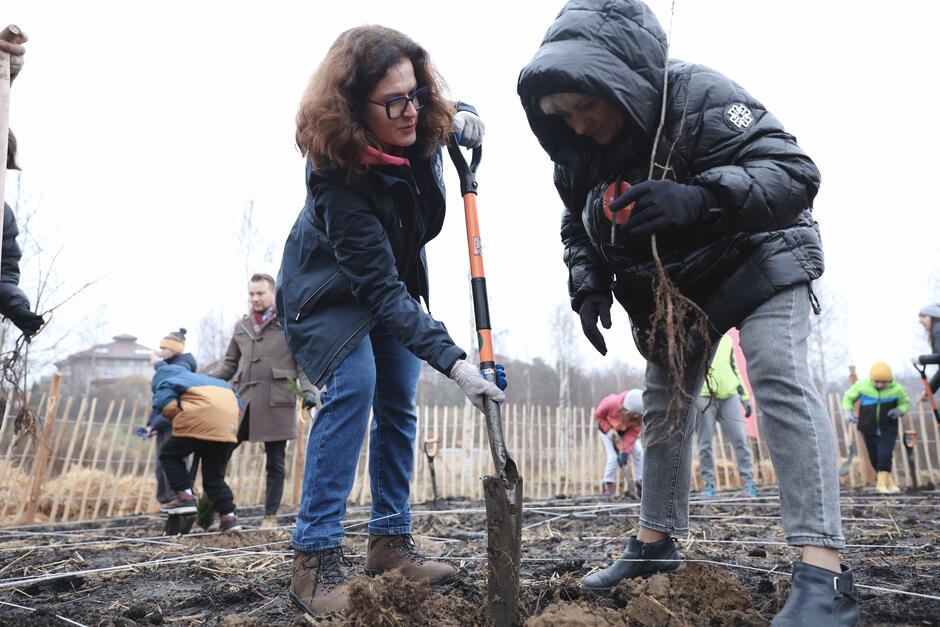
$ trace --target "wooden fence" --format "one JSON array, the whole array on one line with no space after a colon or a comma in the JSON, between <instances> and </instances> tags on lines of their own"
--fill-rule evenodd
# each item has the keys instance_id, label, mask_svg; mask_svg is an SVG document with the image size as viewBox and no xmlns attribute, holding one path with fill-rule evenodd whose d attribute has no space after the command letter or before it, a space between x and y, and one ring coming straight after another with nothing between
<instances>
[{"instance_id":1,"label":"wooden fence","mask_svg":"<svg viewBox=\"0 0 940 627\"><path fill-rule=\"evenodd\" d=\"M95 398L64 398L52 404L41 398L35 410L44 419L35 436L14 437L14 418L7 415L0 426L0 523L76 521L156 511L154 470L155 452L153 440L143 440L133 432L147 421L148 407L133 403L111 402L100 408ZM504 408L504 429L508 447L525 481L526 498L598 494L606 456L590 408L555 408L512 405ZM491 471L492 463L482 417L464 407L419 407L411 499L418 502L432 499L431 479L423 444L426 438L438 438L439 449L435 462L438 497L482 498L481 476ZM265 459L263 444L245 443L235 451L226 476L240 508L264 503ZM940 434L930 414L920 405L905 420L905 429L912 424L917 432L916 471L921 485L940 482ZM298 438L289 442L284 504L297 505L300 496L305 445L311 418L298 422ZM714 447L718 490L740 488L731 447L716 428ZM752 441L757 484L773 485L776 481L762 434ZM367 458L368 434L362 448L350 501L361 505L370 501ZM857 457L843 483L852 487L871 483L874 474L868 463L864 443L859 440ZM842 463L853 435L842 421L836 396L828 399ZM900 437L893 464L896 482L903 487L912 483ZM693 489L701 489L699 474L693 471ZM618 491L624 490L624 476L618 472Z\"/></svg>"}]
</instances>

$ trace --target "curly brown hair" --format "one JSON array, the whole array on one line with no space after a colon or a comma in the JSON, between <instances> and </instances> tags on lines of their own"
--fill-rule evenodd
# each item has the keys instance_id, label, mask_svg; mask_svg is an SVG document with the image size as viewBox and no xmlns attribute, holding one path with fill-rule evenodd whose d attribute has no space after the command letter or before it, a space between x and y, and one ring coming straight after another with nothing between
<instances>
[{"instance_id":1,"label":"curly brown hair","mask_svg":"<svg viewBox=\"0 0 940 627\"><path fill-rule=\"evenodd\" d=\"M323 171L347 169L347 179L361 177L367 169L361 162L366 146L381 148L380 144L363 123L363 113L369 94L390 68L405 59L411 60L418 85L429 87L429 96L418 117L416 132L417 141L410 151L419 156L429 156L445 142L452 127L454 107L444 96L445 83L431 62L425 49L401 32L383 26L369 25L350 29L341 34L333 44L308 84L297 114L296 144L317 170Z\"/></svg>"}]
</instances>

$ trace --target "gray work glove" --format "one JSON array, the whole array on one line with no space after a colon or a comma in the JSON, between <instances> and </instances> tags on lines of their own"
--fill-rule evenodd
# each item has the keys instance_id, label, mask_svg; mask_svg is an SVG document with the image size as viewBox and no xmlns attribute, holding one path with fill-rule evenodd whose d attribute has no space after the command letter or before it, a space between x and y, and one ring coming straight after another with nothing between
<instances>
[{"instance_id":1,"label":"gray work glove","mask_svg":"<svg viewBox=\"0 0 940 627\"><path fill-rule=\"evenodd\" d=\"M857 423L857 417L856 417L850 412L846 412L844 416L846 421L850 423Z\"/></svg>"},{"instance_id":2,"label":"gray work glove","mask_svg":"<svg viewBox=\"0 0 940 627\"><path fill-rule=\"evenodd\" d=\"M893 408L887 412L887 417L894 419L898 419L903 415L901 411L897 408Z\"/></svg>"},{"instance_id":3,"label":"gray work glove","mask_svg":"<svg viewBox=\"0 0 940 627\"><path fill-rule=\"evenodd\" d=\"M453 365L449 376L461 389L474 406L485 413L485 400L490 399L498 403L505 402L505 394L496 385L481 377L478 368L472 365L465 360L461 359Z\"/></svg>"},{"instance_id":4,"label":"gray work glove","mask_svg":"<svg viewBox=\"0 0 940 627\"><path fill-rule=\"evenodd\" d=\"M459 111L454 115L453 130L458 144L471 149L478 147L482 142L483 136L485 132L485 126L481 118L477 115L468 111Z\"/></svg>"}]
</instances>

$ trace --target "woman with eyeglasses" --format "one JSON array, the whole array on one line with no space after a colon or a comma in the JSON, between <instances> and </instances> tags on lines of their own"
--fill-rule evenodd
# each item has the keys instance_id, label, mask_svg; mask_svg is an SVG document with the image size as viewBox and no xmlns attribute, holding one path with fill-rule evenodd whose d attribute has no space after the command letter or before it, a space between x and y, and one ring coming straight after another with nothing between
<instances>
[{"instance_id":1,"label":"woman with eyeglasses","mask_svg":"<svg viewBox=\"0 0 940 627\"><path fill-rule=\"evenodd\" d=\"M308 85L297 116L296 142L306 159L307 201L286 242L277 287L277 313L294 356L316 388L325 388L307 446L303 492L292 541L295 552L289 598L309 615L340 610L346 606L346 582L355 575L341 552L344 533L342 524L371 410L369 462L372 504L365 571L371 575L398 568L409 579L441 584L454 578L453 567L424 559L414 546L408 500L416 433L415 396L422 359L455 382L478 409L488 399L503 402L502 390L482 377L444 327L419 304L421 298L428 304L428 272L424 246L441 231L445 210L441 147L454 134L461 145L473 148L481 143L484 127L472 107L444 99L443 83L424 49L402 33L377 25L346 30L334 43Z\"/></svg>"}]
</instances>

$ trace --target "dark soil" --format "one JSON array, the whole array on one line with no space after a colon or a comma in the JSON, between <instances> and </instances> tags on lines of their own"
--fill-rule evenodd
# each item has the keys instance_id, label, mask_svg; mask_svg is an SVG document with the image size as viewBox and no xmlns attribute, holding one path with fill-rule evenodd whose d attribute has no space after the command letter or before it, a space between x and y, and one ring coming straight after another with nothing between
<instances>
[{"instance_id":1,"label":"dark soil","mask_svg":"<svg viewBox=\"0 0 940 627\"><path fill-rule=\"evenodd\" d=\"M354 581L349 608L344 615L307 619L289 605L286 594L290 576L289 529L263 530L250 526L261 521L245 511L246 531L238 535L198 535L162 537L163 520L147 516L110 521L105 526L67 525L0 530L0 600L36 610L32 612L0 604L0 625L64 625L56 615L87 625L381 625L483 625L486 621L485 514L452 510L481 509L480 502L447 501L429 516L430 505L415 506L414 532L419 546L428 554L445 558L460 571L457 582L437 589L409 582L396 573ZM701 502L692 504L692 539L680 548L686 563L673 573L624 582L607 597L599 599L579 588L578 579L620 555L636 519L635 502L559 498L549 502L527 503L523 541L520 618L527 625L669 626L767 625L788 592L788 570L798 551L784 545L776 501ZM869 491L843 495L844 528L850 544L883 545L846 548L843 559L856 570L856 583L940 596L940 495L936 491L883 498ZM860 592L862 625L940 625L940 601L862 588ZM361 572L366 540L360 525L347 536L346 549L355 568ZM42 581L18 580L155 561L164 562L115 571L77 574ZM363 521L369 512L353 508L349 520Z\"/></svg>"}]
</instances>

